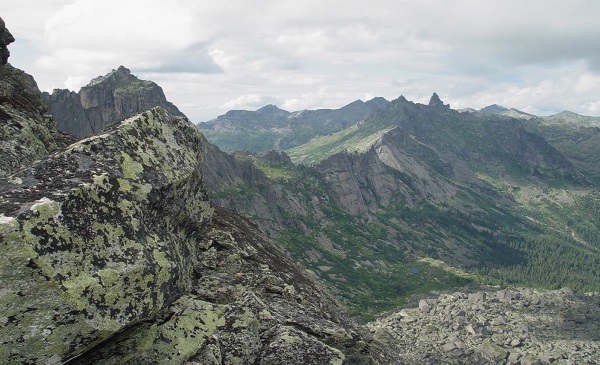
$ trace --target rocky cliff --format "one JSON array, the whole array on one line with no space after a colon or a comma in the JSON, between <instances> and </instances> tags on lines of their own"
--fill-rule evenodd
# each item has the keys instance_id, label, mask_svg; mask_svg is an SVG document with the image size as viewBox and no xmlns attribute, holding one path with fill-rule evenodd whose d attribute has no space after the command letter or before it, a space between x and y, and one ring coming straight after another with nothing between
<instances>
[{"instance_id":1,"label":"rocky cliff","mask_svg":"<svg viewBox=\"0 0 600 365\"><path fill-rule=\"evenodd\" d=\"M98 77L85 86L77 93L68 90L60 89L54 90L52 94L44 93L45 98L50 106L51 111L56 121L59 130L73 135L79 138L86 137L99 132L103 129L112 125L119 121L156 106L161 106L171 114L179 116L183 115L173 104L167 101L163 91L158 85L153 82L138 79L126 68L121 66L116 70L114 70L106 75Z\"/></svg>"},{"instance_id":2,"label":"rocky cliff","mask_svg":"<svg viewBox=\"0 0 600 365\"><path fill-rule=\"evenodd\" d=\"M211 206L205 192L202 173L203 137L186 118L173 115L161 107L131 117L100 134L66 146L43 108L40 95L31 77L5 65L2 69L2 127L13 134L4 134L1 161L11 161L16 152L27 158L8 165L0 182L0 245L4 253L0 259L0 363L80 364L305 364L380 363L394 360L346 317L343 309L323 288L283 252L272 244L255 226L232 212Z\"/></svg>"}]
</instances>

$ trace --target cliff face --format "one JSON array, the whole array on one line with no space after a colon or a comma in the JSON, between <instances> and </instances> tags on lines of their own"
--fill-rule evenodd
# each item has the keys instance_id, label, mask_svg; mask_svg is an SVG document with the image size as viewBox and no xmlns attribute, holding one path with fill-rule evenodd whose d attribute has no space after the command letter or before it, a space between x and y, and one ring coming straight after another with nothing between
<instances>
[{"instance_id":1,"label":"cliff face","mask_svg":"<svg viewBox=\"0 0 600 365\"><path fill-rule=\"evenodd\" d=\"M141 80L134 76L127 68L122 66L108 74L94 79L77 93L66 90L57 89L51 94L44 93L46 99L57 122L58 129L71 134L79 138L87 137L126 118L159 105L173 115L184 116L173 104L167 101L163 91L158 85L150 81Z\"/></svg>"},{"instance_id":2,"label":"cliff face","mask_svg":"<svg viewBox=\"0 0 600 365\"><path fill-rule=\"evenodd\" d=\"M158 107L132 117L100 134L65 147L41 103L29 105L42 98L29 77L17 70L2 67L2 72L13 76L1 80L14 88L4 90L2 127L15 132L1 142L21 141L17 151L31 151L31 158L9 167L0 181L0 243L3 253L0 259L0 363L143 364L203 364L274 363L305 364L378 363L388 356L345 316L343 308L307 274L250 223L232 212L212 207L205 193L202 172L204 138L189 121ZM13 150L3 149L1 161L8 161ZM25 89L29 98L21 98Z\"/></svg>"}]
</instances>

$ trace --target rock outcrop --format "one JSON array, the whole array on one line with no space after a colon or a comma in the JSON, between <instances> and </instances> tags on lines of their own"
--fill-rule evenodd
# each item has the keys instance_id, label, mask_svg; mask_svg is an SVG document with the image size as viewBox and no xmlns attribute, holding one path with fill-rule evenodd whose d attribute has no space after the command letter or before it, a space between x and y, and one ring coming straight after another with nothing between
<instances>
[{"instance_id":1,"label":"rock outcrop","mask_svg":"<svg viewBox=\"0 0 600 365\"><path fill-rule=\"evenodd\" d=\"M50 153L75 141L75 139L58 132L48 107L42 98L36 83L30 75L7 64L0 67L0 157L0 177L6 176L7 174L46 156Z\"/></svg>"},{"instance_id":2,"label":"rock outcrop","mask_svg":"<svg viewBox=\"0 0 600 365\"><path fill-rule=\"evenodd\" d=\"M167 110L171 115L184 116L172 103L167 101L163 91L158 85L153 82L139 79L126 68L121 66L116 70L114 70L106 75L98 77L85 86L77 93L68 90L60 89L54 90L52 94L45 93L44 95L51 109L59 130L81 138L95 134L108 127L124 119L154 107L159 106Z\"/></svg>"},{"instance_id":3,"label":"rock outcrop","mask_svg":"<svg viewBox=\"0 0 600 365\"><path fill-rule=\"evenodd\" d=\"M64 146L46 113L32 79L19 71L5 66L1 70L15 75L3 90L2 126L11 129L34 129L17 144L24 157L32 150L31 158L9 167L0 181L0 331L0 363L89 364L340 364L344 363L367 364L395 361L393 356L346 317L344 310L319 284L281 250L274 246L255 226L232 212L211 205L205 193L202 173L203 137L191 122L157 107L130 118L98 135ZM9 161L14 150L2 149L1 161ZM4 134L1 142L11 144L12 140Z\"/></svg>"},{"instance_id":4,"label":"rock outcrop","mask_svg":"<svg viewBox=\"0 0 600 365\"><path fill-rule=\"evenodd\" d=\"M448 105L444 105L442 101L435 91L432 95L428 104L430 106L438 108L448 108L449 110L450 106Z\"/></svg>"},{"instance_id":5,"label":"rock outcrop","mask_svg":"<svg viewBox=\"0 0 600 365\"><path fill-rule=\"evenodd\" d=\"M9 44L15 41L14 37L12 35L5 25L5 22L0 17L0 66L7 64L10 53L7 47Z\"/></svg>"},{"instance_id":6,"label":"rock outcrop","mask_svg":"<svg viewBox=\"0 0 600 365\"><path fill-rule=\"evenodd\" d=\"M578 294L567 288L551 291L544 291L521 288L498 288L490 287L473 290L416 297L413 304L369 325L376 338L396 346L402 362L408 363L431 364L445 363L450 364L595 364L600 361L600 294Z\"/></svg>"}]
</instances>

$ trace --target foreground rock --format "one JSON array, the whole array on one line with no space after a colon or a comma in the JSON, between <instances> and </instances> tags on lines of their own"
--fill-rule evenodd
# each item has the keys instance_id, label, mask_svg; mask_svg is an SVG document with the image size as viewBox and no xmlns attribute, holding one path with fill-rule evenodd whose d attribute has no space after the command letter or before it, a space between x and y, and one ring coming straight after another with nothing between
<instances>
[{"instance_id":1,"label":"foreground rock","mask_svg":"<svg viewBox=\"0 0 600 365\"><path fill-rule=\"evenodd\" d=\"M370 324L371 330L378 339L396 346L403 362L434 364L442 363L457 364L594 364L600 363L600 294L577 294L569 289L550 291L541 291L529 289L512 289L486 288L478 291L435 295L424 297L414 303L415 307L408 307Z\"/></svg>"}]
</instances>

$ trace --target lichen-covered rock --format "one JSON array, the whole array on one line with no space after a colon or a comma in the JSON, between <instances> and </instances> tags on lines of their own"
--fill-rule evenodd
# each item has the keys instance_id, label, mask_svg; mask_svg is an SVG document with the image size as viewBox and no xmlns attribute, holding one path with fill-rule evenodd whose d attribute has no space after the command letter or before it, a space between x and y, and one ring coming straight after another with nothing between
<instances>
[{"instance_id":1,"label":"lichen-covered rock","mask_svg":"<svg viewBox=\"0 0 600 365\"><path fill-rule=\"evenodd\" d=\"M122 123L110 133L82 141L0 181L0 243L3 253L0 259L0 285L2 289L0 321L0 363L57 363L65 361L137 322L150 317L191 289L194 264L198 257L197 237L189 234L201 231L210 217L211 209L204 193L200 168L201 160L200 136L189 121L171 116L161 109L154 109Z\"/></svg>"},{"instance_id":2,"label":"lichen-covered rock","mask_svg":"<svg viewBox=\"0 0 600 365\"><path fill-rule=\"evenodd\" d=\"M271 244L255 226L231 212L216 207L210 227L199 244L202 258L208 253L209 258L196 267L194 288L149 321L138 323L74 360L70 364L171 364L184 363L188 365L229 364L340 364L345 361L356 364L377 364L381 355L371 347L370 338L347 319L342 308L316 283L306 276L303 269L293 263L285 253Z\"/></svg>"}]
</instances>

